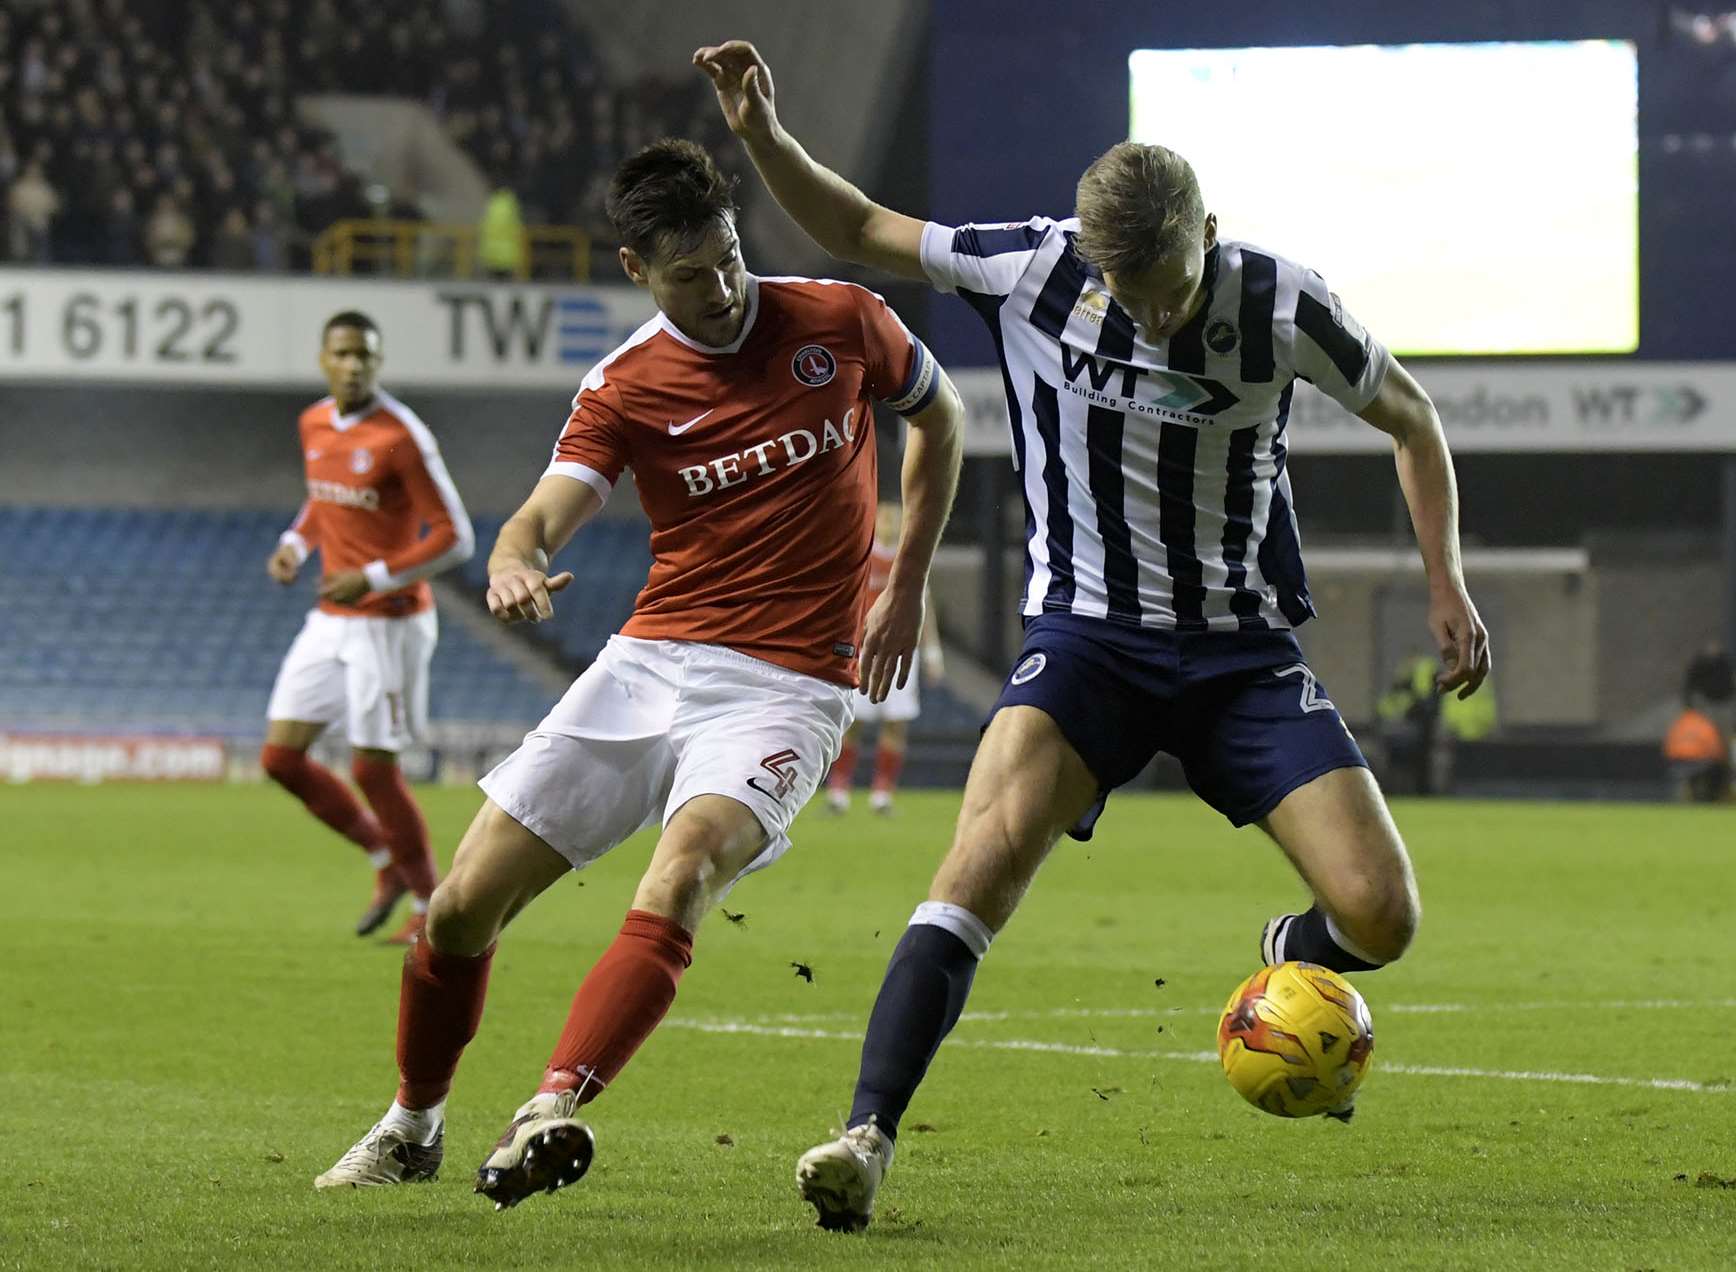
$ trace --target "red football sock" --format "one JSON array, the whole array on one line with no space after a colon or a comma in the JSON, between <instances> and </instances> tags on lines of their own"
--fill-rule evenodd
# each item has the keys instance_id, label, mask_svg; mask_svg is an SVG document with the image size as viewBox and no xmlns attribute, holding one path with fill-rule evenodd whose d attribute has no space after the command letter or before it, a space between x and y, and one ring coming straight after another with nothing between
<instances>
[{"instance_id":1,"label":"red football sock","mask_svg":"<svg viewBox=\"0 0 1736 1272\"><path fill-rule=\"evenodd\" d=\"M262 766L267 775L296 797L321 821L369 853L386 845L388 838L379 821L365 809L343 782L330 770L309 758L303 751L267 743L262 749L260 757Z\"/></svg>"},{"instance_id":2,"label":"red football sock","mask_svg":"<svg viewBox=\"0 0 1736 1272\"><path fill-rule=\"evenodd\" d=\"M851 788L859 752L858 745L852 741L844 744L837 759L828 773L827 784L829 789L848 793Z\"/></svg>"},{"instance_id":3,"label":"red football sock","mask_svg":"<svg viewBox=\"0 0 1736 1272\"><path fill-rule=\"evenodd\" d=\"M425 902L432 894L438 878L425 821L396 762L356 756L352 765L352 774L363 791L383 827L398 874L416 897Z\"/></svg>"},{"instance_id":4,"label":"red football sock","mask_svg":"<svg viewBox=\"0 0 1736 1272\"><path fill-rule=\"evenodd\" d=\"M670 918L637 909L629 911L618 935L586 977L575 996L567 1019L538 1092L578 1089L581 1104L595 1098L614 1079L663 1018L674 999L678 983L692 956L692 935Z\"/></svg>"},{"instance_id":5,"label":"red football sock","mask_svg":"<svg viewBox=\"0 0 1736 1272\"><path fill-rule=\"evenodd\" d=\"M872 787L873 792L890 794L895 788L905 760L905 751L881 744L877 747L875 769Z\"/></svg>"},{"instance_id":6,"label":"red football sock","mask_svg":"<svg viewBox=\"0 0 1736 1272\"><path fill-rule=\"evenodd\" d=\"M401 1080L396 1102L410 1110L431 1108L445 1098L464 1048L474 1036L481 1020L494 946L474 957L438 953L425 937L415 942L406 953L402 974L397 1037L397 1057Z\"/></svg>"}]
</instances>

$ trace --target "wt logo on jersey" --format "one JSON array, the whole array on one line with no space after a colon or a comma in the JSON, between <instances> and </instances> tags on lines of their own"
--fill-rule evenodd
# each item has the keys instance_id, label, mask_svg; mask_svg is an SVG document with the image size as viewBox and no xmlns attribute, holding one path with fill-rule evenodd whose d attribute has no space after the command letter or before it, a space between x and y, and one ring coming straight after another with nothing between
<instances>
[{"instance_id":1,"label":"wt logo on jersey","mask_svg":"<svg viewBox=\"0 0 1736 1272\"><path fill-rule=\"evenodd\" d=\"M1215 416L1239 404L1238 396L1221 382L1211 378L1126 363L1062 345L1061 354L1067 389L1089 400L1118 410L1179 418Z\"/></svg>"}]
</instances>

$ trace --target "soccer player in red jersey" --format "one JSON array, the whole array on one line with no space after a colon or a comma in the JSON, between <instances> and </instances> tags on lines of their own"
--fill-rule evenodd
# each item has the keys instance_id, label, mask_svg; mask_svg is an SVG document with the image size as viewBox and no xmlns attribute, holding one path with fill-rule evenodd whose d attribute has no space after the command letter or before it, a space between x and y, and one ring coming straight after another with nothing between
<instances>
[{"instance_id":1,"label":"soccer player in red jersey","mask_svg":"<svg viewBox=\"0 0 1736 1272\"><path fill-rule=\"evenodd\" d=\"M347 310L330 318L322 331L320 362L332 394L303 411L299 423L308 494L300 513L266 563L269 577L288 586L313 550L321 552L323 569L318 601L284 659L271 695L261 764L270 777L302 801L316 817L363 849L376 869L374 893L355 930L366 936L382 926L406 890L413 895L413 914L392 940L408 944L420 931L437 876L425 821L398 767L397 755L417 736L426 720L429 666L438 634L429 577L468 559L475 548L472 526L430 431L408 407L378 387L382 336L367 315ZM373 810L368 812L338 777L306 755L321 731L342 718L353 750L352 775Z\"/></svg>"},{"instance_id":2,"label":"soccer player in red jersey","mask_svg":"<svg viewBox=\"0 0 1736 1272\"><path fill-rule=\"evenodd\" d=\"M489 560L488 606L504 622L545 619L573 573L549 574L550 559L601 506L628 467L650 522L653 565L632 617L514 754L480 781L487 797L434 897L424 937L408 953L401 982L397 1097L383 1118L315 1184L321 1188L393 1184L432 1177L442 1158L444 1104L459 1057L479 1024L495 941L513 915L568 872L596 860L642 827L661 821L661 834L620 931L580 986L535 1095L519 1109L478 1174L476 1189L502 1207L575 1181L589 1168L594 1139L576 1111L606 1089L670 1008L702 918L741 876L771 864L788 849L790 824L838 753L859 680L876 701L909 672L922 626L926 578L958 480L963 407L944 372L877 295L848 283L749 275L741 258L731 186L697 145L662 140L626 161L614 176L607 204L628 278L650 290L661 311L586 375L546 472L526 503L504 527ZM872 399L905 416L912 430L902 472L905 525L884 591L871 610L866 602L877 488Z\"/></svg>"}]
</instances>

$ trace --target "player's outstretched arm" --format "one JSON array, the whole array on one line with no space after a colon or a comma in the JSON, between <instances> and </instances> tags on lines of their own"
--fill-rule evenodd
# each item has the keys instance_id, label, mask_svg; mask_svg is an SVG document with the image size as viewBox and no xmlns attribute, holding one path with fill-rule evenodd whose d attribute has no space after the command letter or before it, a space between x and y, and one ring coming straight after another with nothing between
<instances>
[{"instance_id":1,"label":"player's outstretched arm","mask_svg":"<svg viewBox=\"0 0 1736 1272\"><path fill-rule=\"evenodd\" d=\"M919 280L927 280L919 256L924 222L878 205L841 176L813 160L777 120L770 69L750 42L734 40L696 50L692 62L711 79L722 111L730 127L742 141L766 185L782 207L817 244L833 256Z\"/></svg>"},{"instance_id":2,"label":"player's outstretched arm","mask_svg":"<svg viewBox=\"0 0 1736 1272\"><path fill-rule=\"evenodd\" d=\"M525 503L503 526L488 560L489 585L485 596L490 613L502 622L541 621L553 616L551 594L565 588L575 577L569 570L549 577L549 559L567 543L579 527L600 509L604 500L590 485L559 474L544 476Z\"/></svg>"},{"instance_id":3,"label":"player's outstretched arm","mask_svg":"<svg viewBox=\"0 0 1736 1272\"><path fill-rule=\"evenodd\" d=\"M1466 589L1461 565L1457 489L1453 464L1440 419L1428 395L1404 367L1392 360L1375 398L1360 413L1361 418L1393 437L1397 471L1427 572L1430 599L1428 622L1440 653L1442 668L1436 683L1441 693L1457 689L1461 699L1476 691L1490 672L1492 660L1488 633Z\"/></svg>"},{"instance_id":4,"label":"player's outstretched arm","mask_svg":"<svg viewBox=\"0 0 1736 1272\"><path fill-rule=\"evenodd\" d=\"M964 406L950 378L937 366L938 383L933 401L917 414L907 417L910 432L902 469L902 529L886 588L866 619L861 656L861 685L872 701L881 701L895 684L901 687L908 682L924 626L925 600L930 569L956 494L963 453Z\"/></svg>"}]
</instances>

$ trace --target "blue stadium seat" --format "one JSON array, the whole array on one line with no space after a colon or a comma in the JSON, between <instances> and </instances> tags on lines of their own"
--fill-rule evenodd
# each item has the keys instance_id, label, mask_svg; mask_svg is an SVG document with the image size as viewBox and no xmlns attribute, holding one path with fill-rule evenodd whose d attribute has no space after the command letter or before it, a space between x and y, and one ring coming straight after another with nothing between
<instances>
[{"instance_id":1,"label":"blue stadium seat","mask_svg":"<svg viewBox=\"0 0 1736 1272\"><path fill-rule=\"evenodd\" d=\"M262 736L267 697L279 663L315 598L312 570L288 590L269 583L262 562L292 514L287 510L0 507L0 729L197 733L245 739ZM555 621L514 631L544 644L574 671L587 664L628 617L651 564L646 529L639 518L603 518L585 526L556 562L580 577L557 601ZM497 655L458 622L444 621L432 671L432 716L439 721L527 727L542 717L553 699L546 685ZM926 687L918 734L975 732L979 714L938 686ZM479 594L486 584L486 556L503 519L477 519L478 554L462 569L461 584Z\"/></svg>"},{"instance_id":2,"label":"blue stadium seat","mask_svg":"<svg viewBox=\"0 0 1736 1272\"><path fill-rule=\"evenodd\" d=\"M314 599L312 571L289 590L271 585L262 565L291 511L235 510L0 507L0 726L12 730L199 732L244 739L262 735L268 693L280 661ZM545 685L499 657L458 623L445 622L433 670L433 719L528 727L545 712L552 698ZM46 575L57 579L52 596L41 585Z\"/></svg>"}]
</instances>

